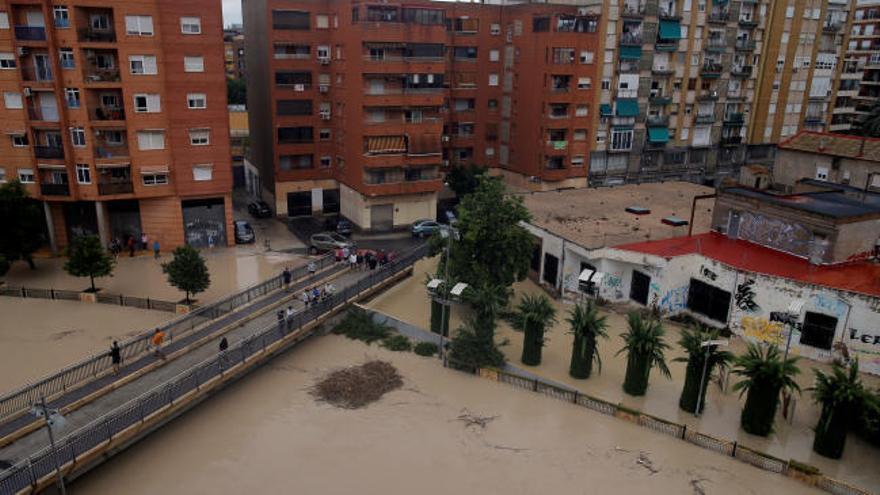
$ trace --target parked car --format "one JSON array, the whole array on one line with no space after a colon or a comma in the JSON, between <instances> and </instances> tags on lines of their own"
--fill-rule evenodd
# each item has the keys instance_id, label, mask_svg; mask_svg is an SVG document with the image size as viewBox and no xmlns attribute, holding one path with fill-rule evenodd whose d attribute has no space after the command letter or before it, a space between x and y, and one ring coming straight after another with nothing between
<instances>
[{"instance_id":1,"label":"parked car","mask_svg":"<svg viewBox=\"0 0 880 495\"><path fill-rule=\"evenodd\" d=\"M433 220L427 219L422 219L412 223L411 232L413 236L422 238L430 236L441 229L441 224Z\"/></svg>"},{"instance_id":2,"label":"parked car","mask_svg":"<svg viewBox=\"0 0 880 495\"><path fill-rule=\"evenodd\" d=\"M251 202L248 206L248 210L251 215L257 218L267 218L272 216L271 210L266 202L261 200Z\"/></svg>"},{"instance_id":3,"label":"parked car","mask_svg":"<svg viewBox=\"0 0 880 495\"><path fill-rule=\"evenodd\" d=\"M234 235L236 244L243 244L255 242L255 234L252 228L248 222L243 220L236 220L234 223Z\"/></svg>"},{"instance_id":4,"label":"parked car","mask_svg":"<svg viewBox=\"0 0 880 495\"><path fill-rule=\"evenodd\" d=\"M346 236L351 236L354 227L350 221L342 217L337 216L335 217L329 217L325 219L324 224L325 231L334 231L339 234Z\"/></svg>"},{"instance_id":5,"label":"parked car","mask_svg":"<svg viewBox=\"0 0 880 495\"><path fill-rule=\"evenodd\" d=\"M314 234L310 238L310 245L309 250L311 254L316 254L320 252L324 252L346 247L351 248L355 246L355 243L335 232L323 232Z\"/></svg>"}]
</instances>

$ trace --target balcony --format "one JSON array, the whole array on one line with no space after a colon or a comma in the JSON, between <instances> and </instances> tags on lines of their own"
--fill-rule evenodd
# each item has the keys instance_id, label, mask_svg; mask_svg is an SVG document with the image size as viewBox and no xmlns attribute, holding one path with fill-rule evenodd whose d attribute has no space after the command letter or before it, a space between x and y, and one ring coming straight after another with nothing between
<instances>
[{"instance_id":1,"label":"balcony","mask_svg":"<svg viewBox=\"0 0 880 495\"><path fill-rule=\"evenodd\" d=\"M120 143L112 142L102 139L97 139L94 146L95 158L99 160L110 160L129 157L129 151L127 143L124 141Z\"/></svg>"},{"instance_id":2,"label":"balcony","mask_svg":"<svg viewBox=\"0 0 880 495\"><path fill-rule=\"evenodd\" d=\"M830 33L836 33L840 31L843 27L843 23L835 22L825 22L822 28L823 32Z\"/></svg>"},{"instance_id":3,"label":"balcony","mask_svg":"<svg viewBox=\"0 0 880 495\"><path fill-rule=\"evenodd\" d=\"M129 180L119 180L121 181L105 182L100 182L98 185L98 193L101 195L108 195L127 194L133 192L133 183Z\"/></svg>"},{"instance_id":4,"label":"balcony","mask_svg":"<svg viewBox=\"0 0 880 495\"><path fill-rule=\"evenodd\" d=\"M47 196L69 196L70 194L69 184L65 183L40 183L40 191L42 195Z\"/></svg>"},{"instance_id":5,"label":"balcony","mask_svg":"<svg viewBox=\"0 0 880 495\"><path fill-rule=\"evenodd\" d=\"M568 147L568 141L564 140L548 140L547 143L548 147L553 151L565 151Z\"/></svg>"},{"instance_id":6,"label":"balcony","mask_svg":"<svg viewBox=\"0 0 880 495\"><path fill-rule=\"evenodd\" d=\"M723 52L726 50L727 46L724 39L718 38L708 38L704 47L705 51L714 52Z\"/></svg>"},{"instance_id":7,"label":"balcony","mask_svg":"<svg viewBox=\"0 0 880 495\"><path fill-rule=\"evenodd\" d=\"M96 83L117 82L121 81L119 69L108 69L90 68L84 75L84 81L87 83Z\"/></svg>"},{"instance_id":8,"label":"balcony","mask_svg":"<svg viewBox=\"0 0 880 495\"><path fill-rule=\"evenodd\" d=\"M670 95L665 95L661 93L657 93L649 95L649 102L654 105L666 105L670 103L672 99Z\"/></svg>"},{"instance_id":9,"label":"balcony","mask_svg":"<svg viewBox=\"0 0 880 495\"><path fill-rule=\"evenodd\" d=\"M679 39L672 40L662 39L658 39L655 44L656 51L673 52L677 50L679 45Z\"/></svg>"},{"instance_id":10,"label":"balcony","mask_svg":"<svg viewBox=\"0 0 880 495\"><path fill-rule=\"evenodd\" d=\"M696 99L704 101L713 101L718 100L719 94L717 90L713 89L706 90L701 90Z\"/></svg>"},{"instance_id":11,"label":"balcony","mask_svg":"<svg viewBox=\"0 0 880 495\"><path fill-rule=\"evenodd\" d=\"M34 146L35 157L39 159L64 159L65 157L64 151L63 147L55 146Z\"/></svg>"},{"instance_id":12,"label":"balcony","mask_svg":"<svg viewBox=\"0 0 880 495\"><path fill-rule=\"evenodd\" d=\"M715 116L712 114L697 114L695 117L695 124L712 124L715 120Z\"/></svg>"},{"instance_id":13,"label":"balcony","mask_svg":"<svg viewBox=\"0 0 880 495\"><path fill-rule=\"evenodd\" d=\"M123 108L96 107L91 114L91 121L121 121L125 120L125 113Z\"/></svg>"},{"instance_id":14,"label":"balcony","mask_svg":"<svg viewBox=\"0 0 880 495\"><path fill-rule=\"evenodd\" d=\"M720 138L720 144L723 146L735 146L741 144L743 140L742 136L728 136Z\"/></svg>"},{"instance_id":15,"label":"balcony","mask_svg":"<svg viewBox=\"0 0 880 495\"><path fill-rule=\"evenodd\" d=\"M805 115L805 119L804 120L805 124L810 125L824 124L825 120L824 115L820 113L821 114L809 114Z\"/></svg>"},{"instance_id":16,"label":"balcony","mask_svg":"<svg viewBox=\"0 0 880 495\"><path fill-rule=\"evenodd\" d=\"M22 66L21 71L23 80L27 82L51 82L53 79L53 75L50 67L26 66Z\"/></svg>"},{"instance_id":17,"label":"balcony","mask_svg":"<svg viewBox=\"0 0 880 495\"><path fill-rule=\"evenodd\" d=\"M115 32L112 28L104 29L99 29L89 27L85 28L78 29L78 35L79 41L84 42L109 43L114 43L116 40L116 36Z\"/></svg>"},{"instance_id":18,"label":"balcony","mask_svg":"<svg viewBox=\"0 0 880 495\"><path fill-rule=\"evenodd\" d=\"M674 11L673 9L669 9L661 7L658 12L659 18L665 20L680 20L681 16Z\"/></svg>"},{"instance_id":19,"label":"balcony","mask_svg":"<svg viewBox=\"0 0 880 495\"><path fill-rule=\"evenodd\" d=\"M743 113L729 113L724 116L724 124L726 125L737 126L741 125L745 122Z\"/></svg>"},{"instance_id":20,"label":"balcony","mask_svg":"<svg viewBox=\"0 0 880 495\"><path fill-rule=\"evenodd\" d=\"M617 68L618 73L636 73L640 72L639 62L635 60L620 60Z\"/></svg>"},{"instance_id":21,"label":"balcony","mask_svg":"<svg viewBox=\"0 0 880 495\"><path fill-rule=\"evenodd\" d=\"M721 63L713 62L707 62L702 65L700 73L702 77L707 78L719 78L723 70L723 66Z\"/></svg>"},{"instance_id":22,"label":"balcony","mask_svg":"<svg viewBox=\"0 0 880 495\"><path fill-rule=\"evenodd\" d=\"M46 41L46 31L45 27L39 26L14 26L15 39L19 41Z\"/></svg>"},{"instance_id":23,"label":"balcony","mask_svg":"<svg viewBox=\"0 0 880 495\"><path fill-rule=\"evenodd\" d=\"M39 106L29 105L27 108L28 114L28 118L33 121L54 122L59 122L59 117L58 112L56 108L52 107L43 108Z\"/></svg>"},{"instance_id":24,"label":"balcony","mask_svg":"<svg viewBox=\"0 0 880 495\"><path fill-rule=\"evenodd\" d=\"M740 17L738 21L739 26L743 28L752 29L757 27L759 23L757 17Z\"/></svg>"},{"instance_id":25,"label":"balcony","mask_svg":"<svg viewBox=\"0 0 880 495\"><path fill-rule=\"evenodd\" d=\"M651 127L667 127L669 123L669 117L665 115L648 115L646 121L647 125Z\"/></svg>"},{"instance_id":26,"label":"balcony","mask_svg":"<svg viewBox=\"0 0 880 495\"><path fill-rule=\"evenodd\" d=\"M639 46L643 44L643 40L640 33L622 33L620 43L620 45L625 46Z\"/></svg>"},{"instance_id":27,"label":"balcony","mask_svg":"<svg viewBox=\"0 0 880 495\"><path fill-rule=\"evenodd\" d=\"M732 76L740 78L747 78L752 76L753 66L744 65L746 66L734 66L731 70Z\"/></svg>"},{"instance_id":28,"label":"balcony","mask_svg":"<svg viewBox=\"0 0 880 495\"><path fill-rule=\"evenodd\" d=\"M645 12L645 4L642 2L626 2L621 11L621 17L640 18L644 16Z\"/></svg>"},{"instance_id":29,"label":"balcony","mask_svg":"<svg viewBox=\"0 0 880 495\"><path fill-rule=\"evenodd\" d=\"M735 49L741 51L754 51L756 48L756 41L748 39L737 39L735 45Z\"/></svg>"},{"instance_id":30,"label":"balcony","mask_svg":"<svg viewBox=\"0 0 880 495\"><path fill-rule=\"evenodd\" d=\"M651 70L653 75L663 76L667 76L675 74L675 69L673 67L661 66L663 67L657 66L653 66Z\"/></svg>"},{"instance_id":31,"label":"balcony","mask_svg":"<svg viewBox=\"0 0 880 495\"><path fill-rule=\"evenodd\" d=\"M707 19L708 23L721 23L725 24L730 20L729 12L725 11L713 11L708 14Z\"/></svg>"}]
</instances>

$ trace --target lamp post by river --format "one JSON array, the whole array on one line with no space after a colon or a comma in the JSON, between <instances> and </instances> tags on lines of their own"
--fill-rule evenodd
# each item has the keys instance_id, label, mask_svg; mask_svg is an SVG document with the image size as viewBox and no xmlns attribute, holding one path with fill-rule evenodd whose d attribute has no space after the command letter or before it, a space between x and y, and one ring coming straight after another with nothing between
<instances>
[{"instance_id":1,"label":"lamp post by river","mask_svg":"<svg viewBox=\"0 0 880 495\"><path fill-rule=\"evenodd\" d=\"M56 409L49 409L46 402L45 397L41 397L39 402L33 406L32 412L35 416L45 418L52 454L53 461L57 477L57 483L61 495L66 495L66 489L58 459L58 454L54 438L53 429L60 428L64 425L65 421L64 417Z\"/></svg>"},{"instance_id":2,"label":"lamp post by river","mask_svg":"<svg viewBox=\"0 0 880 495\"><path fill-rule=\"evenodd\" d=\"M709 358L711 353L716 347L729 345L729 340L708 340L700 343L700 346L706 349L702 371L700 385L698 391L698 396L694 412L694 416L700 416L700 408L703 397L703 389L706 379Z\"/></svg>"},{"instance_id":3,"label":"lamp post by river","mask_svg":"<svg viewBox=\"0 0 880 495\"><path fill-rule=\"evenodd\" d=\"M468 284L460 282L456 284L450 289L448 289L450 256L453 240L458 239L458 232L451 228L440 228L439 233L446 241L444 267L444 274L442 279L434 279L430 280L427 286L433 300L441 304L441 317L439 330L440 340L439 350L438 354L444 365L446 364L445 345L445 333L446 327L450 318L451 302L453 297L459 298L468 286ZM445 295L441 295L440 290L446 291ZM440 286L445 286L442 290Z\"/></svg>"}]
</instances>

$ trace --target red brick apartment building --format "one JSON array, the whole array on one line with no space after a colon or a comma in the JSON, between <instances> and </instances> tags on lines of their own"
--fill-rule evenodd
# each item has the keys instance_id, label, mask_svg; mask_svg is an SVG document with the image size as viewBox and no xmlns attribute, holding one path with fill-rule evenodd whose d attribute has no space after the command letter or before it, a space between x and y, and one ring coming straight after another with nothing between
<instances>
[{"instance_id":1,"label":"red brick apartment building","mask_svg":"<svg viewBox=\"0 0 880 495\"><path fill-rule=\"evenodd\" d=\"M510 181L539 182L555 187L587 183L590 145L598 113L591 108L599 75L600 53L599 6L433 2L360 2L348 0L245 0L244 12L252 161L262 171L263 195L273 202L278 215L293 216L340 212L362 228L380 230L402 227L419 218L433 218L444 174L450 167L472 163L492 169Z\"/></svg>"},{"instance_id":2,"label":"red brick apartment building","mask_svg":"<svg viewBox=\"0 0 880 495\"><path fill-rule=\"evenodd\" d=\"M32 196L43 202L52 249L66 246L73 235L98 233L105 245L113 238L144 233L167 249L186 242L198 246L233 243L231 228L231 173L220 1L211 0L0 0L0 180L20 179Z\"/></svg>"}]
</instances>

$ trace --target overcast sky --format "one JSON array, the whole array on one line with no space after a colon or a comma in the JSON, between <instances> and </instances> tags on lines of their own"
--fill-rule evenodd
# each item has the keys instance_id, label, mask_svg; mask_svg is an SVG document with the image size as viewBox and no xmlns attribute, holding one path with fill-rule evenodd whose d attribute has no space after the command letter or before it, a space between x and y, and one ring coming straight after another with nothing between
<instances>
[{"instance_id":1,"label":"overcast sky","mask_svg":"<svg viewBox=\"0 0 880 495\"><path fill-rule=\"evenodd\" d=\"M241 5L241 0L222 0L223 6L224 25L235 24L242 24Z\"/></svg>"}]
</instances>

